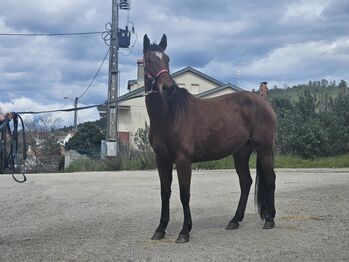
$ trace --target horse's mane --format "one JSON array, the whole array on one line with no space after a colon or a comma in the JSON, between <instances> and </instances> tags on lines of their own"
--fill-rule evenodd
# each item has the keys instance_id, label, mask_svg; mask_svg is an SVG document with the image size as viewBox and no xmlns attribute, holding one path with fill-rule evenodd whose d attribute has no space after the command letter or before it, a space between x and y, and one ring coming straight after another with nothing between
<instances>
[{"instance_id":1,"label":"horse's mane","mask_svg":"<svg viewBox=\"0 0 349 262\"><path fill-rule=\"evenodd\" d=\"M175 84L175 86L176 90L172 96L166 99L168 102L170 109L171 113L176 113L180 112L181 113L185 113L187 112L190 105L190 101L195 97L189 93L186 88L182 88Z\"/></svg>"}]
</instances>

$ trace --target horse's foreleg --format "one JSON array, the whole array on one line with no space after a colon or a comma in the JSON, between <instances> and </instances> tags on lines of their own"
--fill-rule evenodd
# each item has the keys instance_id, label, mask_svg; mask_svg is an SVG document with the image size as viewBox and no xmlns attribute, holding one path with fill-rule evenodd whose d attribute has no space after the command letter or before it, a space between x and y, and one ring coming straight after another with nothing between
<instances>
[{"instance_id":1,"label":"horse's foreleg","mask_svg":"<svg viewBox=\"0 0 349 262\"><path fill-rule=\"evenodd\" d=\"M189 203L190 199L190 194L191 172L191 164L190 160L184 157L177 157L176 162L176 166L179 184L180 190L180 197L183 208L184 216L184 220L182 229L175 243L184 243L189 241L189 233L192 227L192 222Z\"/></svg>"},{"instance_id":2,"label":"horse's foreleg","mask_svg":"<svg viewBox=\"0 0 349 262\"><path fill-rule=\"evenodd\" d=\"M234 154L234 160L235 168L239 178L240 187L241 191L240 198L236 212L232 220L231 220L226 228L228 230L230 230L238 228L240 222L243 220L247 203L251 185L252 184L252 180L249 169L249 159L253 149L248 143L244 147Z\"/></svg>"},{"instance_id":3,"label":"horse's foreleg","mask_svg":"<svg viewBox=\"0 0 349 262\"><path fill-rule=\"evenodd\" d=\"M161 199L162 203L161 214L160 222L158 227L153 235L151 239L154 240L159 240L164 238L166 232L165 231L169 221L169 212L170 214L169 205L169 201L171 193L172 174L173 164L171 161L167 161L157 156L156 159L157 166L159 174L160 181L161 187Z\"/></svg>"}]
</instances>

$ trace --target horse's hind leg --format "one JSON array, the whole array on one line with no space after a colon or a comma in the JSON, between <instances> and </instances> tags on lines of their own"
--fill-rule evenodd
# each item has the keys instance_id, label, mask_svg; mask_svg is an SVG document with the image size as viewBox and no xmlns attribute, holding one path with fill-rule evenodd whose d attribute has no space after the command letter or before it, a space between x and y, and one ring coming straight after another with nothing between
<instances>
[{"instance_id":1,"label":"horse's hind leg","mask_svg":"<svg viewBox=\"0 0 349 262\"><path fill-rule=\"evenodd\" d=\"M164 238L165 234L165 230L168 224L169 220L169 201L171 193L172 174L173 164L172 162L163 159L158 156L156 156L156 161L159 174L160 181L161 187L161 199L162 201L161 216L159 225L152 237L151 239L154 240L159 240Z\"/></svg>"},{"instance_id":2,"label":"horse's hind leg","mask_svg":"<svg viewBox=\"0 0 349 262\"><path fill-rule=\"evenodd\" d=\"M236 172L237 172L239 179L240 186L241 192L239 203L235 214L232 220L231 220L226 228L228 230L230 230L238 228L239 224L243 219L247 203L249 193L252 182L252 180L249 169L249 159L251 154L253 150L251 145L248 143L246 143L243 148L242 148L237 152L233 154Z\"/></svg>"}]
</instances>

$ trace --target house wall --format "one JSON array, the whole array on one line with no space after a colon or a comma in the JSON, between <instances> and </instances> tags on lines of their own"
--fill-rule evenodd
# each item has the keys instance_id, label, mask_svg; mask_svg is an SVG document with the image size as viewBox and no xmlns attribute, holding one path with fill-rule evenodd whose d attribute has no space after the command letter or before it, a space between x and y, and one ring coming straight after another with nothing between
<instances>
[{"instance_id":1,"label":"house wall","mask_svg":"<svg viewBox=\"0 0 349 262\"><path fill-rule=\"evenodd\" d=\"M190 72L186 72L178 76L174 77L175 82L181 87L183 87L187 89L190 93L195 94L195 95L209 90L218 86L214 83Z\"/></svg>"},{"instance_id":2,"label":"house wall","mask_svg":"<svg viewBox=\"0 0 349 262\"><path fill-rule=\"evenodd\" d=\"M149 120L145 104L145 97L140 97L142 98L137 98L126 101L120 102L118 105L129 106L129 109L123 109L119 110L118 121L118 132L129 132L129 138L132 143L133 139L133 136L138 129L145 127L145 121L149 124Z\"/></svg>"}]
</instances>

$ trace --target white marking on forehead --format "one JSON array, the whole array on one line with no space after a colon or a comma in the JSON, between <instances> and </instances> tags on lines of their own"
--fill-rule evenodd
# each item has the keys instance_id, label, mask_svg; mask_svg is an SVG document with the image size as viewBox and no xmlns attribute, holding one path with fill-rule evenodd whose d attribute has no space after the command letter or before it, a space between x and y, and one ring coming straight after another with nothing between
<instances>
[{"instance_id":1,"label":"white marking on forehead","mask_svg":"<svg viewBox=\"0 0 349 262\"><path fill-rule=\"evenodd\" d=\"M154 54L162 60L163 60L163 53L158 51L154 52Z\"/></svg>"}]
</instances>

